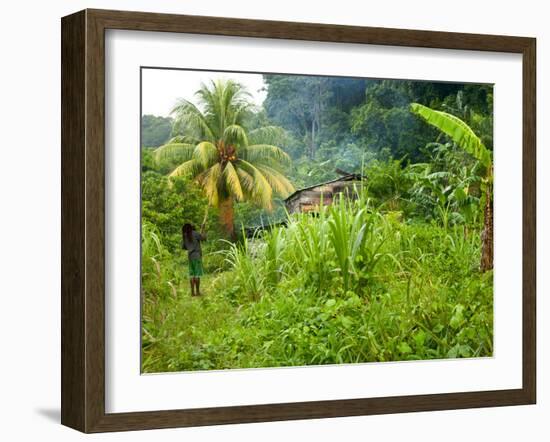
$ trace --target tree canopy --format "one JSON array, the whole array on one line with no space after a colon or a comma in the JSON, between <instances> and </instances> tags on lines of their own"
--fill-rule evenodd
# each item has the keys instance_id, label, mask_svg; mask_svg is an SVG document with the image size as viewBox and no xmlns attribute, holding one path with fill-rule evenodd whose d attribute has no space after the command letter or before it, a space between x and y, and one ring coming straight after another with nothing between
<instances>
[{"instance_id":1,"label":"tree canopy","mask_svg":"<svg viewBox=\"0 0 550 442\"><path fill-rule=\"evenodd\" d=\"M143 115L141 121L141 147L157 147L165 143L169 140L171 134L173 122L171 118L151 115Z\"/></svg>"}]
</instances>

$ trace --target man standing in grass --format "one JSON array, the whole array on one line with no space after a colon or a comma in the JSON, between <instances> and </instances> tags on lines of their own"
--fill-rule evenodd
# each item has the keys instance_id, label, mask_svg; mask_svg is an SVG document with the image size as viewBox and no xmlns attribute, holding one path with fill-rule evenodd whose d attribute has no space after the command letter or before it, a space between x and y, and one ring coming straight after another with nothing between
<instances>
[{"instance_id":1,"label":"man standing in grass","mask_svg":"<svg viewBox=\"0 0 550 442\"><path fill-rule=\"evenodd\" d=\"M202 258L201 241L206 240L206 236L204 233L204 222L201 226L200 232L195 231L193 226L187 223L182 226L182 248L188 251L189 272L191 291L191 296L200 296L200 279L203 274Z\"/></svg>"}]
</instances>

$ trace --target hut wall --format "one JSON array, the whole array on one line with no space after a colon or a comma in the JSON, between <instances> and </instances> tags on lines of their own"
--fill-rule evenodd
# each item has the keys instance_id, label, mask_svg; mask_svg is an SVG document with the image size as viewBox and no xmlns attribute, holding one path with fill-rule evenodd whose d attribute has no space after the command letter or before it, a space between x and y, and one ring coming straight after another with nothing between
<instances>
[{"instance_id":1,"label":"hut wall","mask_svg":"<svg viewBox=\"0 0 550 442\"><path fill-rule=\"evenodd\" d=\"M324 184L298 192L290 199L286 201L287 210L291 213L306 212L317 211L321 203L321 197L323 205L328 205L332 204L334 199L338 194L342 193L348 198L355 198L354 189L354 185L358 181L344 181L342 180Z\"/></svg>"}]
</instances>

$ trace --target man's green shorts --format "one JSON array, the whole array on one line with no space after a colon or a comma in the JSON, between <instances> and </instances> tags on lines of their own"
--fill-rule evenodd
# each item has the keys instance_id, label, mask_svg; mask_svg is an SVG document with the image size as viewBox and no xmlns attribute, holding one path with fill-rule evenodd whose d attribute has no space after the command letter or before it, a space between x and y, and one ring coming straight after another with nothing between
<instances>
[{"instance_id":1,"label":"man's green shorts","mask_svg":"<svg viewBox=\"0 0 550 442\"><path fill-rule=\"evenodd\" d=\"M203 275L203 271L202 260L200 259L192 259L190 260L189 261L189 277L194 278L199 278Z\"/></svg>"}]
</instances>

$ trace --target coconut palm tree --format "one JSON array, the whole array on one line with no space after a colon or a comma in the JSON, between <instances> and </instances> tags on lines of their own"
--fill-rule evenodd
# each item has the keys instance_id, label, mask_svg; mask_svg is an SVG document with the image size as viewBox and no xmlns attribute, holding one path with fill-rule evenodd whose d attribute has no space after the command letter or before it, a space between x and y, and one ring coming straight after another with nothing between
<instances>
[{"instance_id":1,"label":"coconut palm tree","mask_svg":"<svg viewBox=\"0 0 550 442\"><path fill-rule=\"evenodd\" d=\"M221 221L226 232L230 237L234 238L234 213L233 209L235 201L250 201L267 210L272 210L272 199L274 194L284 197L294 191L292 184L281 172L281 167L290 161L289 156L275 144L284 132L281 128L274 126L266 126L247 131L244 124L253 109L250 95L243 86L232 80L213 80L208 84L203 83L196 93L197 105L186 99L180 99L171 112L175 117L175 129L184 134L174 138L167 144L155 149L155 157L158 162L166 158L177 159L178 164L169 176L190 176L205 190L210 206L219 207Z\"/></svg>"},{"instance_id":2,"label":"coconut palm tree","mask_svg":"<svg viewBox=\"0 0 550 442\"><path fill-rule=\"evenodd\" d=\"M480 267L481 271L486 271L493 268L493 201L492 197L493 177L493 171L492 152L486 148L481 140L467 124L457 117L448 113L432 109L417 103L411 103L411 111L418 115L428 123L441 131L447 135L459 146L479 161L484 171L482 179L481 187L485 194L484 219L484 225L482 235L482 249Z\"/></svg>"}]
</instances>

